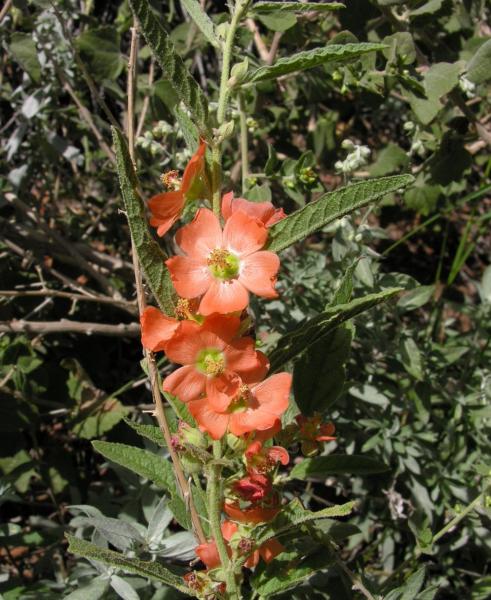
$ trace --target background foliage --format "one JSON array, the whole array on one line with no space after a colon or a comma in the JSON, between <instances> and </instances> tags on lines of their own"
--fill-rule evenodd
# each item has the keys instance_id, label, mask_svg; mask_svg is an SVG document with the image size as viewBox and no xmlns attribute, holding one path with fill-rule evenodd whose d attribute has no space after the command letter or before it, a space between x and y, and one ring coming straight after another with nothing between
<instances>
[{"instance_id":1,"label":"background foliage","mask_svg":"<svg viewBox=\"0 0 491 600\"><path fill-rule=\"evenodd\" d=\"M324 12L277 12L253 7L253 22L239 32L240 57L249 57L249 78L233 114L236 132L243 118L249 131L249 176L244 182L249 199L272 199L289 213L343 183L411 171L416 181L402 193L389 193L379 205L340 219L283 253L279 300L263 303L255 316L266 332L261 342L268 351L282 335L332 305L399 286L408 292L343 326L295 364L297 402L304 411L323 410L336 423L337 439L323 455L297 463L285 490L313 510L358 499L357 511L338 532L343 557L368 585L383 584L386 598L486 598L491 593L489 511L480 507L433 545L430 538L482 491L489 473L491 286L489 220L491 215L489 93L491 68L490 13L485 1L431 0L347 0L344 10ZM142 369L128 230L121 206L109 125L125 123L125 67L132 16L126 2L15 0L1 22L1 226L0 450L2 522L0 550L4 562L0 590L4 598L125 598L172 598L177 591L67 554L63 531L90 532L94 539L123 551L144 548L178 570L193 557L194 540L177 526L157 484L147 475L144 481L94 452L90 441L99 438L165 452L124 424L125 417L149 424L149 395ZM160 173L184 167L197 137L185 112L142 39L139 57L137 110L139 175L147 197L161 190ZM219 70L210 37L195 26L181 2L153 3L181 58L212 99ZM358 596L341 570L329 567L288 595L341 600ZM284 66L293 53L358 41L385 46L341 63L306 59ZM223 157L237 194L241 186L238 136L233 134ZM208 10L216 29L225 19L226 3L212 2ZM266 596L274 576L266 570L257 574L257 588ZM336 449L354 459L337 465L330 454ZM281 67L265 67L276 45ZM313 358L317 372L325 374L312 389L311 372Z\"/></svg>"}]
</instances>

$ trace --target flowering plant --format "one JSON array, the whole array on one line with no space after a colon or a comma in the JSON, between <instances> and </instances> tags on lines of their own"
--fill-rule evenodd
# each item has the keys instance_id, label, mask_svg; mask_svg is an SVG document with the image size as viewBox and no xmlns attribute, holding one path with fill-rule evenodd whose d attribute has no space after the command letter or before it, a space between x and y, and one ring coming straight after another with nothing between
<instances>
[{"instance_id":1,"label":"flowering plant","mask_svg":"<svg viewBox=\"0 0 491 600\"><path fill-rule=\"evenodd\" d=\"M178 573L162 562L115 552L74 537L70 538L71 551L159 581L197 598L267 597L286 591L340 560L335 539L326 533L325 524L334 517L347 517L355 506L354 500L317 511L306 510L289 483L314 475L325 457L331 459L331 469L356 457L340 454L326 455L336 445L335 429L328 416L329 406L342 389L346 359L353 334L349 319L397 294L400 288L389 288L352 301L352 269L347 272L334 299L318 314L262 352L250 304L276 298L281 291L281 252L338 219L406 186L413 177L404 175L361 181L325 194L288 215L268 199L236 198L222 170L222 154L235 129L229 108L233 100L241 106L248 87L327 62L349 60L384 48L381 44L364 43L326 46L321 53L317 48L252 70L246 61L231 65L237 31L251 10L274 11L268 2L253 5L247 0L232 2L230 22L217 28L196 1L185 2L191 16L218 53L222 63L216 113L212 115L205 92L191 76L161 24L156 19L147 0L129 0L135 19L132 42L139 28L182 105L175 112L193 153L181 178L175 170L164 174L161 181L168 188L145 203L151 214L148 224L173 247L172 256L166 256L147 225L146 206L140 194L135 167L132 122L133 75L130 71L128 144L120 130L113 129L119 179L132 239L145 364L150 378L158 428L132 423L137 432L166 447L171 462L141 449L105 442L93 443L105 457L163 486L176 521L195 536L195 561ZM316 365L328 347L331 354L332 387L324 392L316 384ZM244 197L248 193L247 119L240 120ZM153 354L162 352L175 368L161 380ZM372 599L363 582L342 563L356 589ZM140 266L157 306L147 306L140 273ZM285 11L305 10L303 3L280 3ZM333 10L340 5L322 3L312 9ZM314 177L310 167L302 175L307 183ZM383 470L385 465L372 466L372 471Z\"/></svg>"}]
</instances>

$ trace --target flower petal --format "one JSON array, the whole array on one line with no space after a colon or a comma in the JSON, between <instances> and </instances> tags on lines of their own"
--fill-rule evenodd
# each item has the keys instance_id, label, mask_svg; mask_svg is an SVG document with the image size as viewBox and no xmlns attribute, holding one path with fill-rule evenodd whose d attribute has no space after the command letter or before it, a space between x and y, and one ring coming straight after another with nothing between
<instances>
[{"instance_id":1,"label":"flower petal","mask_svg":"<svg viewBox=\"0 0 491 600\"><path fill-rule=\"evenodd\" d=\"M221 208L223 217L226 221L231 217L234 212L240 210L250 216L258 219L267 227L269 227L286 216L282 208L276 209L272 203L267 201L263 202L252 202L242 198L234 198L233 192L229 192L222 197L222 203Z\"/></svg>"},{"instance_id":2,"label":"flower petal","mask_svg":"<svg viewBox=\"0 0 491 600\"><path fill-rule=\"evenodd\" d=\"M241 324L239 317L228 315L212 314L206 318L202 326L202 330L206 330L214 333L225 342L228 343L236 336Z\"/></svg>"},{"instance_id":3,"label":"flower petal","mask_svg":"<svg viewBox=\"0 0 491 600\"><path fill-rule=\"evenodd\" d=\"M173 284L179 296L190 299L202 295L209 287L213 281L206 264L202 261L182 256L173 256L165 262L169 270Z\"/></svg>"},{"instance_id":4,"label":"flower petal","mask_svg":"<svg viewBox=\"0 0 491 600\"><path fill-rule=\"evenodd\" d=\"M225 353L227 368L231 369L239 374L245 383L261 381L262 377L255 378L259 375L265 375L269 366L269 362L266 356L262 353L255 350L254 340L250 337L244 337L233 341L225 348Z\"/></svg>"},{"instance_id":5,"label":"flower petal","mask_svg":"<svg viewBox=\"0 0 491 600\"><path fill-rule=\"evenodd\" d=\"M142 345L146 348L154 352L165 350L166 345L180 327L179 321L173 318L164 315L161 311L154 307L147 307L141 315L140 319L142 334Z\"/></svg>"},{"instance_id":6,"label":"flower petal","mask_svg":"<svg viewBox=\"0 0 491 600\"><path fill-rule=\"evenodd\" d=\"M253 387L252 390L254 396L262 408L275 415L279 418L287 408L289 401L289 396L292 380L291 374L284 372L275 374Z\"/></svg>"},{"instance_id":7,"label":"flower petal","mask_svg":"<svg viewBox=\"0 0 491 600\"><path fill-rule=\"evenodd\" d=\"M193 220L188 224L178 230L176 234L176 241L182 250L191 257L202 261L206 265L206 260L211 251L222 246L222 230L218 219L211 210L204 208L200 208L197 212Z\"/></svg>"},{"instance_id":8,"label":"flower petal","mask_svg":"<svg viewBox=\"0 0 491 600\"><path fill-rule=\"evenodd\" d=\"M206 566L209 570L217 567L221 564L219 555L217 547L215 541L211 541L206 543L201 544L195 548L195 553Z\"/></svg>"},{"instance_id":9,"label":"flower petal","mask_svg":"<svg viewBox=\"0 0 491 600\"><path fill-rule=\"evenodd\" d=\"M200 335L201 329L197 323L185 320L180 322L180 327L178 333L176 333L166 346L166 355L171 361L182 365L194 365L197 355L203 348L203 343Z\"/></svg>"},{"instance_id":10,"label":"flower petal","mask_svg":"<svg viewBox=\"0 0 491 600\"><path fill-rule=\"evenodd\" d=\"M192 366L186 365L181 367L165 378L163 382L163 390L177 397L183 402L189 402L197 399L203 394L205 389L206 377L200 373Z\"/></svg>"},{"instance_id":11,"label":"flower petal","mask_svg":"<svg viewBox=\"0 0 491 600\"><path fill-rule=\"evenodd\" d=\"M199 147L188 163L184 171L181 186L181 191L185 194L193 184L193 180L203 172L205 163L204 158L206 150L206 141L201 140Z\"/></svg>"},{"instance_id":12,"label":"flower petal","mask_svg":"<svg viewBox=\"0 0 491 600\"><path fill-rule=\"evenodd\" d=\"M261 249L267 241L268 233L266 228L262 222L255 218L248 215L242 211L240 210L234 212L230 218L226 222L223 233L223 242L226 249L240 257L246 256Z\"/></svg>"},{"instance_id":13,"label":"flower petal","mask_svg":"<svg viewBox=\"0 0 491 600\"><path fill-rule=\"evenodd\" d=\"M241 383L240 377L235 373L231 371L226 371L219 376L207 378L206 387L206 395L211 409L217 412L224 413L229 406L233 399L238 393Z\"/></svg>"},{"instance_id":14,"label":"flower petal","mask_svg":"<svg viewBox=\"0 0 491 600\"><path fill-rule=\"evenodd\" d=\"M258 506L256 507L245 509L241 509L237 504L224 502L224 512L235 521L249 523L261 523L270 521L279 512L280 508L278 507L266 508Z\"/></svg>"},{"instance_id":15,"label":"flower petal","mask_svg":"<svg viewBox=\"0 0 491 600\"><path fill-rule=\"evenodd\" d=\"M157 227L157 232L159 236L163 236L172 226L176 222L180 216L184 207L185 200L181 191L171 191L162 193L154 196L147 202L151 213L150 223L153 227Z\"/></svg>"},{"instance_id":16,"label":"flower petal","mask_svg":"<svg viewBox=\"0 0 491 600\"><path fill-rule=\"evenodd\" d=\"M210 407L207 399L203 398L189 403L188 408L190 412L196 420L201 430L206 432L215 440L221 439L225 434L227 430L229 419L228 415L215 412Z\"/></svg>"},{"instance_id":17,"label":"flower petal","mask_svg":"<svg viewBox=\"0 0 491 600\"><path fill-rule=\"evenodd\" d=\"M267 429L271 428L274 424L277 416L259 406L258 408L247 409L243 412L234 413L230 415L230 421L229 428L230 432L237 436L240 436L253 431Z\"/></svg>"},{"instance_id":18,"label":"flower petal","mask_svg":"<svg viewBox=\"0 0 491 600\"><path fill-rule=\"evenodd\" d=\"M200 302L199 312L203 315L209 315L213 313L218 313L225 314L240 311L247 307L249 299L249 294L242 284L237 280L220 280L214 279Z\"/></svg>"},{"instance_id":19,"label":"flower petal","mask_svg":"<svg viewBox=\"0 0 491 600\"><path fill-rule=\"evenodd\" d=\"M264 561L267 563L271 562L275 557L285 551L285 547L275 538L273 538L260 545L259 552Z\"/></svg>"},{"instance_id":20,"label":"flower petal","mask_svg":"<svg viewBox=\"0 0 491 600\"><path fill-rule=\"evenodd\" d=\"M274 253L267 251L260 251L243 258L240 263L239 281L250 291L259 296L269 298L274 298L278 296L275 288L280 262L278 256Z\"/></svg>"}]
</instances>

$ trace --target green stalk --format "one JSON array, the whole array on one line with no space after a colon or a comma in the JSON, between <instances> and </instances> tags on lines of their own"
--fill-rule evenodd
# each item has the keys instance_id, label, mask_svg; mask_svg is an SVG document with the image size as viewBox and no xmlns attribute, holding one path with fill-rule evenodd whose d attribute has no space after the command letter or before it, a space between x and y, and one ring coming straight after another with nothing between
<instances>
[{"instance_id":1,"label":"green stalk","mask_svg":"<svg viewBox=\"0 0 491 600\"><path fill-rule=\"evenodd\" d=\"M240 130L240 139L241 161L242 185L242 194L245 194L247 185L247 180L249 172L248 149L248 134L244 100L241 93L239 93L239 108Z\"/></svg>"},{"instance_id":2,"label":"green stalk","mask_svg":"<svg viewBox=\"0 0 491 600\"><path fill-rule=\"evenodd\" d=\"M216 545L220 559L222 568L226 577L227 594L231 597L236 598L240 597L235 578L235 574L230 562L225 541L222 534L221 527L222 498L221 481L221 464L211 464L209 469L207 489L209 518L211 533ZM220 460L222 453L221 440L213 441L213 454L215 460Z\"/></svg>"},{"instance_id":3,"label":"green stalk","mask_svg":"<svg viewBox=\"0 0 491 600\"><path fill-rule=\"evenodd\" d=\"M237 0L228 31L223 49L222 66L218 101L217 118L218 127L224 123L229 91L230 66L235 36L239 23L245 12L250 0ZM219 218L220 212L221 186L221 153L218 143L212 147L212 174L213 196L213 211Z\"/></svg>"}]
</instances>

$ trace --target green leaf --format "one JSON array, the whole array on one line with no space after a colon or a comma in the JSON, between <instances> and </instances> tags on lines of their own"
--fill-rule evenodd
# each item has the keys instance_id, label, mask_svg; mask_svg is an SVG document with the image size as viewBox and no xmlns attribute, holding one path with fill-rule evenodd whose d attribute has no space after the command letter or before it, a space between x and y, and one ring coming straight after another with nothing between
<instances>
[{"instance_id":1,"label":"green leaf","mask_svg":"<svg viewBox=\"0 0 491 600\"><path fill-rule=\"evenodd\" d=\"M406 311L414 310L422 306L431 300L435 292L435 285L428 285L426 286L419 286L402 295L397 304L397 308Z\"/></svg>"},{"instance_id":2,"label":"green leaf","mask_svg":"<svg viewBox=\"0 0 491 600\"><path fill-rule=\"evenodd\" d=\"M376 162L369 167L370 174L375 177L383 176L399 170L402 168L406 168L409 163L409 158L405 151L398 145L391 142L379 152Z\"/></svg>"},{"instance_id":3,"label":"green leaf","mask_svg":"<svg viewBox=\"0 0 491 600\"><path fill-rule=\"evenodd\" d=\"M270 354L271 372L275 372L290 360L294 359L312 345L316 343L343 323L363 312L389 299L400 292L403 288L391 288L381 292L370 294L362 298L356 299L346 304L338 305L327 310L313 318L302 322L299 327L283 336Z\"/></svg>"},{"instance_id":4,"label":"green leaf","mask_svg":"<svg viewBox=\"0 0 491 600\"><path fill-rule=\"evenodd\" d=\"M353 289L353 275L359 261L362 257L360 257L353 262L346 270L332 299L326 307L328 309L340 304L345 304L350 301Z\"/></svg>"},{"instance_id":5,"label":"green leaf","mask_svg":"<svg viewBox=\"0 0 491 600\"><path fill-rule=\"evenodd\" d=\"M290 589L299 587L306 580L316 573L330 565L332 561L330 554L324 548L304 557L300 557L295 551L291 552L285 552L275 558L275 560L265 567L261 565L255 572L251 580L251 584L253 588L261 598L267 598L285 592Z\"/></svg>"},{"instance_id":6,"label":"green leaf","mask_svg":"<svg viewBox=\"0 0 491 600\"><path fill-rule=\"evenodd\" d=\"M109 579L106 577L100 576L90 581L87 585L83 585L63 598L63 600L98 600L104 597L109 587L110 583Z\"/></svg>"},{"instance_id":7,"label":"green leaf","mask_svg":"<svg viewBox=\"0 0 491 600\"><path fill-rule=\"evenodd\" d=\"M325 194L316 201L308 204L272 226L269 231L269 244L268 249L274 252L278 252L301 240L332 222L370 203L380 199L386 194L394 192L411 184L414 180L413 175L398 175L358 182Z\"/></svg>"},{"instance_id":8,"label":"green leaf","mask_svg":"<svg viewBox=\"0 0 491 600\"><path fill-rule=\"evenodd\" d=\"M289 29L295 25L297 21L295 15L291 13L287 12L274 11L266 14L259 15L258 17L261 22L270 30L279 32L283 32Z\"/></svg>"},{"instance_id":9,"label":"green leaf","mask_svg":"<svg viewBox=\"0 0 491 600\"><path fill-rule=\"evenodd\" d=\"M183 5L190 16L206 38L213 46L218 47L220 45L216 36L215 27L213 23L198 1L199 0L181 0L181 4Z\"/></svg>"},{"instance_id":10,"label":"green leaf","mask_svg":"<svg viewBox=\"0 0 491 600\"><path fill-rule=\"evenodd\" d=\"M164 438L162 433L159 427L153 425L141 424L136 422L129 419L124 419L127 424L139 435L148 439L157 445L161 447L165 447L166 446Z\"/></svg>"},{"instance_id":11,"label":"green leaf","mask_svg":"<svg viewBox=\"0 0 491 600\"><path fill-rule=\"evenodd\" d=\"M368 475L382 473L390 470L390 467L372 458L360 455L339 455L333 454L331 455L311 458L307 458L293 468L290 474L291 479L306 479L310 477L324 478L333 475L347 474L358 475Z\"/></svg>"},{"instance_id":12,"label":"green leaf","mask_svg":"<svg viewBox=\"0 0 491 600\"><path fill-rule=\"evenodd\" d=\"M124 444L101 441L94 441L92 443L95 450L109 460L130 470L142 477L148 479L160 488L165 490L170 494L171 498L169 505L175 517L184 528L189 529L190 523L185 504L178 492L173 468L170 462L164 458L146 450Z\"/></svg>"},{"instance_id":13,"label":"green leaf","mask_svg":"<svg viewBox=\"0 0 491 600\"><path fill-rule=\"evenodd\" d=\"M251 7L254 13L265 13L281 11L306 12L314 11L319 12L329 12L345 8L344 4L337 2L274 2L260 1L262 2L257 2Z\"/></svg>"},{"instance_id":14,"label":"green leaf","mask_svg":"<svg viewBox=\"0 0 491 600\"><path fill-rule=\"evenodd\" d=\"M348 360L352 338L352 329L347 325L343 325L332 332L310 347L295 363L293 375L293 384L295 400L302 414L311 415L315 412L325 412L336 400L342 391L345 380L345 368L344 363Z\"/></svg>"},{"instance_id":15,"label":"green leaf","mask_svg":"<svg viewBox=\"0 0 491 600\"><path fill-rule=\"evenodd\" d=\"M120 50L120 35L116 28L109 26L102 26L95 29L90 29L81 34L76 40L76 44L80 54L80 57L89 70L92 76L98 81L108 80L115 81L120 74L124 65Z\"/></svg>"},{"instance_id":16,"label":"green leaf","mask_svg":"<svg viewBox=\"0 0 491 600\"><path fill-rule=\"evenodd\" d=\"M423 585L425 577L426 568L424 566L410 576L401 590L403 593L401 600L413 600L417 595L420 591Z\"/></svg>"},{"instance_id":17,"label":"green leaf","mask_svg":"<svg viewBox=\"0 0 491 600\"><path fill-rule=\"evenodd\" d=\"M488 39L485 43L480 46L474 55L467 64L467 68L466 77L472 82L476 84L483 84L491 78L491 39Z\"/></svg>"},{"instance_id":18,"label":"green leaf","mask_svg":"<svg viewBox=\"0 0 491 600\"><path fill-rule=\"evenodd\" d=\"M175 49L169 36L161 24L161 19L152 11L148 0L128 0L133 12L139 21L141 30L156 59L162 68L163 75L171 84L174 90L191 113L202 134L208 137L208 103L203 91L187 69L183 61Z\"/></svg>"},{"instance_id":19,"label":"green leaf","mask_svg":"<svg viewBox=\"0 0 491 600\"><path fill-rule=\"evenodd\" d=\"M248 73L242 83L255 83L267 80L276 79L281 76L295 72L310 69L329 62L340 62L350 60L367 53L384 49L386 45L378 43L349 43L341 45L334 44L301 52L292 56L280 58L272 66L264 66Z\"/></svg>"},{"instance_id":20,"label":"green leaf","mask_svg":"<svg viewBox=\"0 0 491 600\"><path fill-rule=\"evenodd\" d=\"M421 354L415 341L411 338L407 338L400 344L401 360L407 372L419 381L423 381L424 377L423 370L423 363Z\"/></svg>"},{"instance_id":21,"label":"green leaf","mask_svg":"<svg viewBox=\"0 0 491 600\"><path fill-rule=\"evenodd\" d=\"M198 131L196 127L192 122L188 115L182 110L178 107L174 107L174 115L178 123L183 136L187 147L192 154L194 154L198 148L199 142L199 135Z\"/></svg>"},{"instance_id":22,"label":"green leaf","mask_svg":"<svg viewBox=\"0 0 491 600\"><path fill-rule=\"evenodd\" d=\"M15 60L17 61L24 71L26 71L33 81L37 83L41 77L41 66L38 59L38 52L34 41L29 34L18 32L14 32L11 36L11 40L9 46L9 51Z\"/></svg>"},{"instance_id":23,"label":"green leaf","mask_svg":"<svg viewBox=\"0 0 491 600\"><path fill-rule=\"evenodd\" d=\"M120 553L109 550L95 545L85 540L66 534L66 537L69 543L68 551L76 555L101 562L106 565L113 566L127 572L135 574L158 581L171 586L188 595L193 595L191 589L184 585L182 578L176 575L157 562L144 561L134 558L130 558Z\"/></svg>"},{"instance_id":24,"label":"green leaf","mask_svg":"<svg viewBox=\"0 0 491 600\"><path fill-rule=\"evenodd\" d=\"M324 519L331 519L335 517L344 517L349 515L356 506L356 502L349 502L342 505L337 505L329 507L319 511L310 511L305 509L299 499L295 498L290 503L283 507L281 511L273 520L266 524L256 526L251 533L251 536L259 546L271 538L278 536L304 523Z\"/></svg>"},{"instance_id":25,"label":"green leaf","mask_svg":"<svg viewBox=\"0 0 491 600\"><path fill-rule=\"evenodd\" d=\"M126 142L121 132L115 128L112 128L113 138L116 153L118 177L127 217L133 242L146 279L153 294L162 311L168 315L174 315L176 296L168 270L164 262L167 258L151 235L146 221L144 204L137 191L137 180Z\"/></svg>"}]
</instances>

